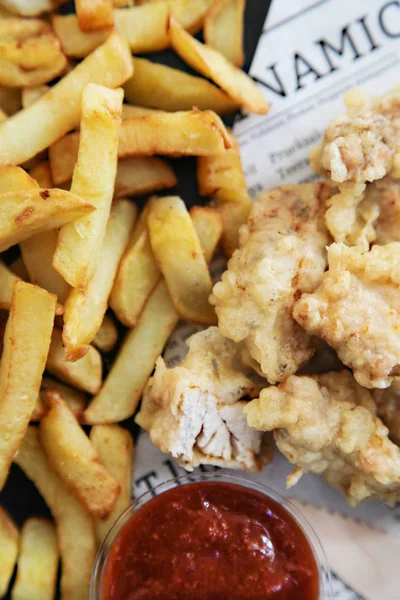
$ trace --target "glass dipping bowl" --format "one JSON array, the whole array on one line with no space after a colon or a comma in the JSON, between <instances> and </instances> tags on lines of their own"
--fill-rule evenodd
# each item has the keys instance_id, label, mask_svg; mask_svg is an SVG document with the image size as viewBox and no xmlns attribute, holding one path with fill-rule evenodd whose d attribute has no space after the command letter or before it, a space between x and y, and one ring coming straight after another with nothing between
<instances>
[{"instance_id":1,"label":"glass dipping bowl","mask_svg":"<svg viewBox=\"0 0 400 600\"><path fill-rule=\"evenodd\" d=\"M246 478L231 474L225 471L216 471L218 472L195 473L184 475L167 481L157 486L151 491L146 492L132 502L114 523L104 540L99 549L93 569L91 583L90 600L107 600L101 592L103 573L111 547L126 523L130 520L131 516L154 497L179 485L203 482L219 482L239 485L258 492L270 498L286 509L299 526L311 546L319 572L319 600L333 600L330 572L327 563L326 556L320 541L310 523L296 506L287 499L268 487Z\"/></svg>"}]
</instances>

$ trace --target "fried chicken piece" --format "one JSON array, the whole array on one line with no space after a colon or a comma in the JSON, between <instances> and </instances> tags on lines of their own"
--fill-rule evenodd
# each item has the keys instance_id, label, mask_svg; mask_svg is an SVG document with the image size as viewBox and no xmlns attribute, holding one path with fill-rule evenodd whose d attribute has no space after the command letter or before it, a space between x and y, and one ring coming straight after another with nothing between
<instances>
[{"instance_id":1,"label":"fried chicken piece","mask_svg":"<svg viewBox=\"0 0 400 600\"><path fill-rule=\"evenodd\" d=\"M347 107L347 114L335 118L326 130L322 144L312 150L310 158L312 168L334 182L340 184L344 182L359 183L371 182L383 178L393 168L398 152L398 145L400 141L400 91L396 89L391 92L371 101L358 90L350 90L345 97L345 103Z\"/></svg>"},{"instance_id":2,"label":"fried chicken piece","mask_svg":"<svg viewBox=\"0 0 400 600\"><path fill-rule=\"evenodd\" d=\"M389 434L392 441L398 445L400 445L400 380L397 378L394 382L391 387L383 390L373 390L373 396L376 406L377 414L389 430Z\"/></svg>"},{"instance_id":3,"label":"fried chicken piece","mask_svg":"<svg viewBox=\"0 0 400 600\"><path fill-rule=\"evenodd\" d=\"M316 335L322 338L335 349L342 362L353 369L355 379L361 385L368 388L385 388L390 386L395 376L400 374L400 242L395 242L384 246L375 246L368 252L364 252L357 247L349 248L342 244L332 244L328 249L329 271L323 276L321 284L312 294L304 294L295 304L293 314L298 323L311 335Z\"/></svg>"},{"instance_id":4,"label":"fried chicken piece","mask_svg":"<svg viewBox=\"0 0 400 600\"><path fill-rule=\"evenodd\" d=\"M186 469L191 470L202 463L250 471L261 470L261 448L262 434L250 428L247 424L243 409L247 402L240 400L246 396L254 397L260 388L234 367L235 346L233 342L222 337L217 327L211 327L190 337L187 343L189 351L182 363L174 368L168 369L163 359L158 359L153 377L149 380L143 396L141 409L135 421L149 433L151 441L164 452L169 453Z\"/></svg>"},{"instance_id":5,"label":"fried chicken piece","mask_svg":"<svg viewBox=\"0 0 400 600\"><path fill-rule=\"evenodd\" d=\"M370 194L365 194L365 184L359 184L356 186L347 186L343 184L340 189L339 193L333 195L328 201L328 208L325 215L325 222L328 229L333 238L337 242L342 242L349 246L360 246L365 249L368 249L370 245L376 238L375 224L380 214L380 207L376 197Z\"/></svg>"},{"instance_id":6,"label":"fried chicken piece","mask_svg":"<svg viewBox=\"0 0 400 600\"><path fill-rule=\"evenodd\" d=\"M248 424L262 431L274 431L275 440L279 449L291 463L297 465L297 469L288 479L288 485L295 483L305 471L320 474L333 486L342 491L349 503L355 505L369 498L382 498L391 504L400 498L400 449L388 439L388 430L374 414L375 408L371 392L358 385L348 371L312 376L292 376L277 387L270 387L262 390L260 397L250 402L245 408Z\"/></svg>"},{"instance_id":7,"label":"fried chicken piece","mask_svg":"<svg viewBox=\"0 0 400 600\"><path fill-rule=\"evenodd\" d=\"M271 383L282 381L310 359L314 352L313 342L292 318L292 308L295 300L304 292L311 292L318 286L326 267L326 245L330 241L324 222L325 203L331 193L331 187L321 182L308 184L282 186L262 195L252 207L248 222L240 231L240 244L228 264L228 269L214 287L210 302L215 305L219 327L223 335L242 345L242 362L253 367Z\"/></svg>"},{"instance_id":8,"label":"fried chicken piece","mask_svg":"<svg viewBox=\"0 0 400 600\"><path fill-rule=\"evenodd\" d=\"M367 186L364 196L365 200L378 207L379 217L374 224L375 234L375 242L380 245L396 242L400 242L400 179L395 179L388 176Z\"/></svg>"}]
</instances>

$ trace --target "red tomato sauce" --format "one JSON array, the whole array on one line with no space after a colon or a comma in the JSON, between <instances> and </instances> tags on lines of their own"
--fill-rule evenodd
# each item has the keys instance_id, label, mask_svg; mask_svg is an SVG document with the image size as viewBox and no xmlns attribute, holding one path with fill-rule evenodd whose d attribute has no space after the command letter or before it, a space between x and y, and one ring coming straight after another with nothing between
<instances>
[{"instance_id":1,"label":"red tomato sauce","mask_svg":"<svg viewBox=\"0 0 400 600\"><path fill-rule=\"evenodd\" d=\"M183 485L160 494L140 508L123 527L110 550L104 569L102 584L102 598L109 600L284 600L317 600L319 596L319 578L318 569L310 543L291 515L275 501L261 493L239 485L220 482L203 482Z\"/></svg>"}]
</instances>

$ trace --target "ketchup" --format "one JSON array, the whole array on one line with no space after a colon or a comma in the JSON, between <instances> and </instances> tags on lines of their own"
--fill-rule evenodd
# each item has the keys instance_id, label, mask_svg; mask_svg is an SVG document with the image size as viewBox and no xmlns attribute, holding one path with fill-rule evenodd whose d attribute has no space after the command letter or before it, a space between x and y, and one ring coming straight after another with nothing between
<instances>
[{"instance_id":1,"label":"ketchup","mask_svg":"<svg viewBox=\"0 0 400 600\"><path fill-rule=\"evenodd\" d=\"M111 548L104 567L101 597L108 600L264 600L317 600L319 596L319 580L318 569L311 546L303 532L290 514L283 507L267 496L243 486L219 482L202 482L183 485L160 494L135 512L122 529Z\"/></svg>"}]
</instances>

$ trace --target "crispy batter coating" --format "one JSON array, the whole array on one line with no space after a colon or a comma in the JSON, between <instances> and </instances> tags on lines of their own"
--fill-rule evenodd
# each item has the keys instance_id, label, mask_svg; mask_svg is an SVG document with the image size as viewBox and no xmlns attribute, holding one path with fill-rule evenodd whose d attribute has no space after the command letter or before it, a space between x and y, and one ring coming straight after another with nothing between
<instances>
[{"instance_id":1,"label":"crispy batter coating","mask_svg":"<svg viewBox=\"0 0 400 600\"><path fill-rule=\"evenodd\" d=\"M313 149L310 156L312 168L336 183L350 182L355 183L361 183L372 182L385 176L396 164L400 139L400 90L396 89L386 95L371 100L359 90L350 90L345 97L345 103L347 107L347 114L335 118L327 128L321 145Z\"/></svg>"},{"instance_id":2,"label":"crispy batter coating","mask_svg":"<svg viewBox=\"0 0 400 600\"><path fill-rule=\"evenodd\" d=\"M250 402L245 408L248 424L262 431L274 431L275 440L279 449L297 468L288 481L289 486L301 477L302 472L311 472L323 475L330 484L342 491L349 503L355 505L369 498L382 498L391 504L400 498L400 449L388 439L388 430L374 414L375 408L371 392L359 386L347 370L309 377L305 376L292 376L277 387L272 387L262 390L260 397Z\"/></svg>"},{"instance_id":3,"label":"crispy batter coating","mask_svg":"<svg viewBox=\"0 0 400 600\"><path fill-rule=\"evenodd\" d=\"M383 390L373 390L373 396L376 406L378 416L388 428L390 437L395 444L400 445L400 380L397 378L394 382L391 387Z\"/></svg>"},{"instance_id":4,"label":"crispy batter coating","mask_svg":"<svg viewBox=\"0 0 400 600\"><path fill-rule=\"evenodd\" d=\"M375 246L368 252L364 252L357 247L349 248L342 244L332 244L328 249L329 271L325 274L319 287L311 294L304 294L295 304L293 314L298 323L310 334L321 337L336 350L339 357L344 364L352 368L357 382L367 388L385 388L390 386L395 376L400 374L400 242L396 242L383 246Z\"/></svg>"},{"instance_id":5,"label":"crispy batter coating","mask_svg":"<svg viewBox=\"0 0 400 600\"><path fill-rule=\"evenodd\" d=\"M211 327L192 336L187 343L189 350L183 362L175 368L168 369L163 359L158 358L154 375L150 380L144 392L141 409L135 421L149 433L151 441L164 452L171 453L185 469L191 470L200 464L209 464L251 471L261 470L261 450L262 434L250 428L247 424L243 409L247 402L240 399L247 396L254 397L260 388L234 367L235 344L223 337L217 327Z\"/></svg>"},{"instance_id":6,"label":"crispy batter coating","mask_svg":"<svg viewBox=\"0 0 400 600\"><path fill-rule=\"evenodd\" d=\"M320 156L320 164L316 165L319 172L336 183L351 181L355 183L361 183L370 182L383 177L391 170L396 149L396 133L388 117L375 112L367 112L354 118L346 115L336 118L328 127L325 133Z\"/></svg>"},{"instance_id":7,"label":"crispy batter coating","mask_svg":"<svg viewBox=\"0 0 400 600\"><path fill-rule=\"evenodd\" d=\"M379 217L374 224L375 234L375 243L381 245L400 241L400 179L395 179L388 176L367 186L365 193L365 200L379 208Z\"/></svg>"},{"instance_id":8,"label":"crispy batter coating","mask_svg":"<svg viewBox=\"0 0 400 600\"><path fill-rule=\"evenodd\" d=\"M348 92L345 97L347 108L347 114L337 118L327 127L322 143L311 151L310 158L312 168L339 186L339 192L330 199L326 217L326 225L335 241L353 245L360 245L367 249L373 240L380 244L398 241L400 236L396 232L400 209L399 204L396 177L400 177L400 89L395 90L384 96L371 100L360 90L355 89ZM390 173L390 177L384 177Z\"/></svg>"},{"instance_id":9,"label":"crispy batter coating","mask_svg":"<svg viewBox=\"0 0 400 600\"><path fill-rule=\"evenodd\" d=\"M223 335L241 345L243 362L253 367L271 383L282 381L310 359L314 352L314 343L292 318L292 309L295 299L305 292L312 292L319 284L326 267L326 245L330 241L324 222L325 202L332 192L329 185L319 182L305 185L289 185L277 188L261 196L252 208L248 222L240 231L240 245L233 255L221 280L214 287L210 302L215 305L218 318L218 325Z\"/></svg>"}]
</instances>

